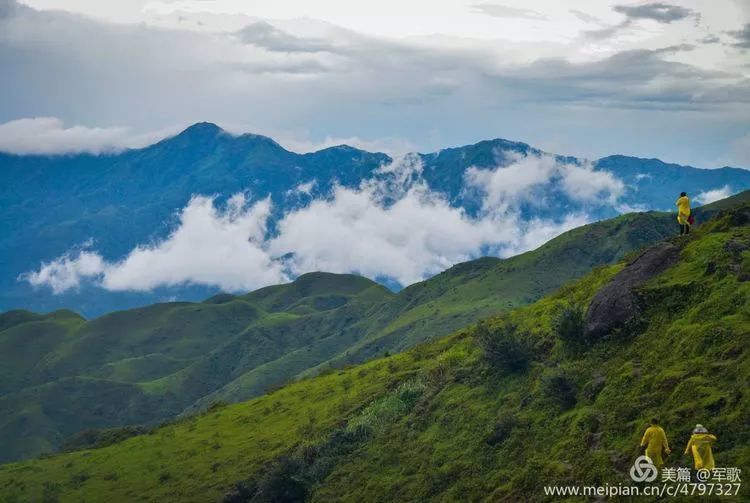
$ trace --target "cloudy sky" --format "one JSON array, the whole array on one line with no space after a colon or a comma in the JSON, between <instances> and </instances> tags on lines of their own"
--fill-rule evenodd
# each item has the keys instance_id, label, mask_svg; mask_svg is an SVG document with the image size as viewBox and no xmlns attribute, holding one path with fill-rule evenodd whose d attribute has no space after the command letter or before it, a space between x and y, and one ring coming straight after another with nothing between
<instances>
[{"instance_id":1,"label":"cloudy sky","mask_svg":"<svg viewBox=\"0 0 750 503\"><path fill-rule=\"evenodd\" d=\"M95 151L142 145L201 120L213 121L230 130L268 134L297 152L342 142L384 152L430 151L496 137L525 141L548 151L591 157L623 153L709 167L724 165L750 166L750 3L746 0L676 0L665 2L574 0L563 2L544 0L347 1L261 0L0 0L0 150L19 152Z\"/></svg>"}]
</instances>

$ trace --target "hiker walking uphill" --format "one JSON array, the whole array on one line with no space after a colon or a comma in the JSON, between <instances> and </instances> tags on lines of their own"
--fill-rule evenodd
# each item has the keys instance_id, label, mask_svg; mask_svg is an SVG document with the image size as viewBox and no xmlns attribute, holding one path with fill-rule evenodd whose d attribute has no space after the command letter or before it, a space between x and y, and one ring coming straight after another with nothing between
<instances>
[{"instance_id":1,"label":"hiker walking uphill","mask_svg":"<svg viewBox=\"0 0 750 503\"><path fill-rule=\"evenodd\" d=\"M686 192L682 192L675 204L678 209L678 214L677 219L680 226L680 235L685 235L689 234L692 222L690 202Z\"/></svg>"},{"instance_id":2,"label":"hiker walking uphill","mask_svg":"<svg viewBox=\"0 0 750 503\"><path fill-rule=\"evenodd\" d=\"M717 440L717 437L709 433L707 429L702 424L697 424L694 429L685 450L686 455L692 454L694 461L694 465L696 470L704 469L712 471L715 467L711 444Z\"/></svg>"},{"instance_id":3,"label":"hiker walking uphill","mask_svg":"<svg viewBox=\"0 0 750 503\"><path fill-rule=\"evenodd\" d=\"M659 424L658 420L655 418L651 420L651 424L646 430L641 441L641 447L645 449L645 454L652 462L657 469L661 469L664 465L663 456L663 452L667 454L671 453L665 433L663 429Z\"/></svg>"}]
</instances>

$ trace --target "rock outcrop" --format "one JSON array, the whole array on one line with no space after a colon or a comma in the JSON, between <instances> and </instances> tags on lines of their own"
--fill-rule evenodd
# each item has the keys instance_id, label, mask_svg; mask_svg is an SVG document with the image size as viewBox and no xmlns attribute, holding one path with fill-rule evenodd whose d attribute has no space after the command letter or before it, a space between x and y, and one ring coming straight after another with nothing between
<instances>
[{"instance_id":1,"label":"rock outcrop","mask_svg":"<svg viewBox=\"0 0 750 503\"><path fill-rule=\"evenodd\" d=\"M647 250L630 263L594 296L585 316L584 325L584 336L587 341L594 341L628 325L636 317L638 310L637 300L635 289L662 272L678 260L680 248L673 244L665 242Z\"/></svg>"}]
</instances>

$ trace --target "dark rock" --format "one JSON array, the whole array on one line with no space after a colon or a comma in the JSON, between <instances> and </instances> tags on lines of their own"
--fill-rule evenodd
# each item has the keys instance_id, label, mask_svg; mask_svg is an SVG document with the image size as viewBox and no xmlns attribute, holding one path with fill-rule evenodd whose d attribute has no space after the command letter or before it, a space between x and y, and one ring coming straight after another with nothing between
<instances>
[{"instance_id":1,"label":"dark rock","mask_svg":"<svg viewBox=\"0 0 750 503\"><path fill-rule=\"evenodd\" d=\"M595 295L586 313L584 325L584 338L588 341L595 341L619 329L626 327L628 323L634 320L638 312L637 296L634 290L665 270L678 261L680 249L673 244L665 242L647 250L629 264Z\"/></svg>"},{"instance_id":2,"label":"dark rock","mask_svg":"<svg viewBox=\"0 0 750 503\"><path fill-rule=\"evenodd\" d=\"M706 269L704 274L707 275L711 275L715 274L717 269L717 265L715 261L711 261L707 263Z\"/></svg>"},{"instance_id":3,"label":"dark rock","mask_svg":"<svg viewBox=\"0 0 750 503\"><path fill-rule=\"evenodd\" d=\"M735 256L739 255L746 250L750 249L750 244L737 238L733 238L728 241L725 245L725 250Z\"/></svg>"},{"instance_id":4,"label":"dark rock","mask_svg":"<svg viewBox=\"0 0 750 503\"><path fill-rule=\"evenodd\" d=\"M731 212L730 217L730 224L733 226L741 226L750 224L750 207L746 206Z\"/></svg>"}]
</instances>

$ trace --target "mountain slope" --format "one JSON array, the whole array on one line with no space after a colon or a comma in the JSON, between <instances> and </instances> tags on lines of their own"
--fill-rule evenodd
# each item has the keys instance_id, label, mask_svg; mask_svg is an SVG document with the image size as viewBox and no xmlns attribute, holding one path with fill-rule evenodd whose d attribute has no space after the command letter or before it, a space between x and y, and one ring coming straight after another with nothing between
<instances>
[{"instance_id":1,"label":"mountain slope","mask_svg":"<svg viewBox=\"0 0 750 503\"><path fill-rule=\"evenodd\" d=\"M745 468L750 462L749 342L750 332L750 206L724 213L687 239L675 239L658 247L673 255L673 265L645 267L641 264L654 249L630 262L596 270L583 279L534 304L401 354L296 383L251 401L218 409L107 447L0 467L0 494L9 499L58 498L62 501L144 500L218 501L230 490L232 501L273 501L285 494L314 501L431 499L555 501L542 490L544 485L632 485L628 473L647 419L658 415L676 452L667 460L672 467L685 464L679 455L695 422L705 424L719 439L715 447L716 466ZM628 289L637 301L622 325L601 337L584 340L591 315L574 315L639 266L641 281Z\"/></svg>"},{"instance_id":2,"label":"mountain slope","mask_svg":"<svg viewBox=\"0 0 750 503\"><path fill-rule=\"evenodd\" d=\"M0 454L2 461L53 451L65 438L86 429L158 422L174 416L200 398L242 374L274 362L288 354L304 353L295 364L264 372L252 389L256 395L297 373L333 357L357 339L356 323L374 305L387 301L393 294L378 284L359 276L320 274L302 275L297 281L241 297L222 295L198 304L184 303L158 304L134 310L118 312L87 322L73 313L60 312L45 316L13 311L0 316L0 340L3 386L0 390L0 438L5 447Z\"/></svg>"},{"instance_id":3,"label":"mountain slope","mask_svg":"<svg viewBox=\"0 0 750 503\"><path fill-rule=\"evenodd\" d=\"M296 377L313 375L332 367L341 367L405 349L427 339L440 337L479 320L532 302L598 266L609 264L633 251L656 242L674 233L674 215L661 213L640 213L592 224L567 232L536 250L505 260L486 258L464 263L395 295L371 281L358 276L317 273L304 275L290 284L267 287L243 296L218 295L202 303L169 303L109 314L86 323L75 315L63 313L50 318L66 320L60 327L43 317L24 312L10 312L0 318L0 347L7 349L0 356L7 377L0 391L0 410L9 418L0 429L0 438L11 446L0 458L7 461L50 451L83 428L106 428L131 424L148 424L209 408L214 402L247 400ZM47 399L61 389L89 401L61 402ZM716 210L711 205L695 211L700 221L708 219ZM120 409L113 406L116 393L126 394L129 406ZM713 206L730 207L748 198L746 193ZM80 415L73 414L73 403L82 410ZM91 408L88 403L101 403L100 408Z\"/></svg>"},{"instance_id":4,"label":"mountain slope","mask_svg":"<svg viewBox=\"0 0 750 503\"><path fill-rule=\"evenodd\" d=\"M378 319L367 337L339 360L345 362L360 362L384 351L401 350L427 338L444 335L484 317L494 315L512 308L531 303L569 281L582 276L595 267L616 262L628 253L661 240L674 233L673 216L654 212L631 214L587 225L562 234L537 249L505 260L485 258L460 264L428 280L406 288L377 315Z\"/></svg>"}]
</instances>

